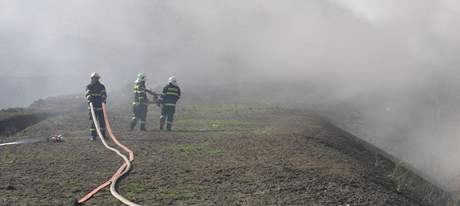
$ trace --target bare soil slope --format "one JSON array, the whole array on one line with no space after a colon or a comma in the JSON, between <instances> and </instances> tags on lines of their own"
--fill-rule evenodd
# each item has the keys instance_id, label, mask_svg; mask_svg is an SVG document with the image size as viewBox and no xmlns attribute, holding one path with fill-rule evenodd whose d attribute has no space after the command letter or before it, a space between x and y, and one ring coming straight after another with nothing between
<instances>
[{"instance_id":1,"label":"bare soil slope","mask_svg":"<svg viewBox=\"0 0 460 206\"><path fill-rule=\"evenodd\" d=\"M151 107L148 119L149 131L145 132L127 130L131 115L129 106L111 108L111 122L117 136L135 152L134 170L120 183L120 191L129 198L143 205L294 205L391 205L400 206L420 204L395 191L385 166L367 151L348 139L348 135L328 124L312 114L266 106L212 105L202 106L187 104L179 107L174 132L158 132L158 108ZM65 144L41 144L0 147L0 205L66 205L73 198L80 197L110 177L122 162L118 157L104 148L100 141L88 142L88 117L86 112L75 112L45 120L13 136L0 138L2 142L24 138L45 137L55 134L62 134L66 137ZM105 190L87 203L87 205L122 205Z\"/></svg>"}]
</instances>

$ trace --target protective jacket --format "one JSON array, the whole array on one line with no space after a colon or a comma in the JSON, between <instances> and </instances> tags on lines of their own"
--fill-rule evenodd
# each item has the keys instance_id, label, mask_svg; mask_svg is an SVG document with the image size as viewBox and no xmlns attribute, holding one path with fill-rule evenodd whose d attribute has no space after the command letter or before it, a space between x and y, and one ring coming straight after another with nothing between
<instances>
[{"instance_id":1,"label":"protective jacket","mask_svg":"<svg viewBox=\"0 0 460 206\"><path fill-rule=\"evenodd\" d=\"M86 86L86 90L85 95L89 105L89 103L93 103L94 107L97 108L102 108L102 103L105 103L107 98L107 94L106 91L105 86L98 81L94 82L93 82Z\"/></svg>"},{"instance_id":2,"label":"protective jacket","mask_svg":"<svg viewBox=\"0 0 460 206\"><path fill-rule=\"evenodd\" d=\"M147 90L145 85L145 81L136 81L136 82L133 88L134 99L133 106L133 113L134 115L132 119L130 129L133 130L138 122L140 122L140 129L144 131L146 130L145 123L147 115L148 109L149 100L147 96L147 92L149 92L149 90Z\"/></svg>"},{"instance_id":3,"label":"protective jacket","mask_svg":"<svg viewBox=\"0 0 460 206\"><path fill-rule=\"evenodd\" d=\"M162 100L162 104L165 106L175 106L177 101L180 99L181 95L181 91L179 87L170 83L163 88Z\"/></svg>"},{"instance_id":4,"label":"protective jacket","mask_svg":"<svg viewBox=\"0 0 460 206\"><path fill-rule=\"evenodd\" d=\"M134 96L134 100L133 104L136 105L148 105L149 101L148 97L147 96L147 90L145 84L145 82L140 82L135 84L133 90Z\"/></svg>"},{"instance_id":5,"label":"protective jacket","mask_svg":"<svg viewBox=\"0 0 460 206\"><path fill-rule=\"evenodd\" d=\"M180 99L181 95L181 91L179 87L171 83L170 83L164 87L163 92L161 96L162 100L161 101L163 106L162 107L161 115L160 120L160 130L164 130L163 129L166 122L167 130L171 132L172 125L174 120L174 116L176 108L176 104L179 99Z\"/></svg>"},{"instance_id":6,"label":"protective jacket","mask_svg":"<svg viewBox=\"0 0 460 206\"><path fill-rule=\"evenodd\" d=\"M90 83L90 84L86 86L85 96L88 102L88 104L92 102L95 110L96 119L92 118L91 112L89 112L90 127L90 131L91 139L92 140L96 139L97 135L95 124L96 123L100 125L102 136L105 136L105 126L104 117L102 109L102 103L106 103L107 95L106 91L105 86L98 81L95 81Z\"/></svg>"}]
</instances>

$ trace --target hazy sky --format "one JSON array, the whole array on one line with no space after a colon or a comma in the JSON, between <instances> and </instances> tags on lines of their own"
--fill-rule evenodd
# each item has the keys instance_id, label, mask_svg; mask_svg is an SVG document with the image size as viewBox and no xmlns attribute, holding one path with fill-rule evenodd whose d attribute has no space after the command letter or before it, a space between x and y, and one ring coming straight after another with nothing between
<instances>
[{"instance_id":1,"label":"hazy sky","mask_svg":"<svg viewBox=\"0 0 460 206\"><path fill-rule=\"evenodd\" d=\"M378 61L378 52L385 52L384 57L393 53L412 64L414 58L418 61L431 64L443 63L448 56L441 56L450 47L458 47L459 43L457 21L460 4L453 0L432 1L396 0L353 0L303 1L295 0L284 2L254 0L248 1L237 0L216 2L205 0L193 3L178 0L166 1L91 1L87 0L67 1L48 0L34 3L22 0L2 0L0 4L0 42L5 49L0 53L2 71L9 75L77 75L82 77L92 71L106 72L151 70L161 74L163 79L171 73L181 73L185 70L222 71L222 62L240 64L239 67L258 67L273 76L282 75L287 67L299 72L317 74L318 68L307 68L311 62L334 74L346 76L350 71L363 70L377 72L381 70L352 60L371 52L370 57ZM346 48L359 54L343 53L351 62L336 57L345 64L342 68L325 63L322 58L335 49L342 51ZM383 46L396 47L393 51ZM354 20L352 14L362 21ZM361 44L357 38L363 38ZM338 44L345 44L341 49ZM355 44L351 48L347 44ZM441 50L437 51L433 44Z\"/></svg>"}]
</instances>

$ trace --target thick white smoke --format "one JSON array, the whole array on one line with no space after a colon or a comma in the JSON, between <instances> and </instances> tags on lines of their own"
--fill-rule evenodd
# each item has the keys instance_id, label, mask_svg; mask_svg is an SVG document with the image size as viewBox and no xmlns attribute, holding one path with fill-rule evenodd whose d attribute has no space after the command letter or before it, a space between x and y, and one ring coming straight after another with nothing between
<instances>
[{"instance_id":1,"label":"thick white smoke","mask_svg":"<svg viewBox=\"0 0 460 206\"><path fill-rule=\"evenodd\" d=\"M87 82L88 74L93 71L101 72L108 88L116 89L133 80L138 72L146 72L152 84L161 84L173 73L184 86L196 84L232 84L243 83L249 85L237 87L246 90L252 86L272 82L267 88L280 87L278 99L309 105L324 101L329 105L344 105L354 110L329 110L330 116L335 122L424 171L443 184L460 174L459 153L456 148L460 133L458 128L460 96L457 91L460 86L460 76L458 54L460 50L460 29L457 25L460 18L460 3L455 0L404 0L291 0L287 1L267 0L232 0L226 1L204 0L195 1L183 0L139 0L133 1L111 0L77 0L71 1L47 0L36 2L21 0L1 0L0 5L0 94L5 96L22 92L24 98L1 98L0 107L23 105L37 98L62 94L80 92ZM311 99L312 89L307 84L324 92ZM447 186L457 189L457 180ZM269 92L264 96L274 96Z\"/></svg>"}]
</instances>

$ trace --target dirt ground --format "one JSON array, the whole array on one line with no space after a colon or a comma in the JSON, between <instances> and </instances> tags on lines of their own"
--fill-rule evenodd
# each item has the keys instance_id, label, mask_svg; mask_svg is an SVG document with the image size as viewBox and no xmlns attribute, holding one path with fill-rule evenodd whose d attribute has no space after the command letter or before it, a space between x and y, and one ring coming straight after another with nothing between
<instances>
[{"instance_id":1,"label":"dirt ground","mask_svg":"<svg viewBox=\"0 0 460 206\"><path fill-rule=\"evenodd\" d=\"M196 105L183 103L178 109L173 133L158 131L158 108L150 107L147 132L127 131L132 109L128 106L110 108L111 120L115 135L135 152L134 170L120 183L119 192L140 205L239 205L243 206L290 205L332 206L361 205L377 206L382 205L406 206L419 204L388 187L386 176L379 177L374 158L360 148L343 138L343 133L327 124L313 114L267 106L229 105ZM109 178L122 163L120 158L104 148L100 141L88 142L88 112L75 112L46 120L10 137L0 137L2 142L25 138L46 137L55 134L63 134L66 142L58 144L45 143L30 145L0 147L0 205L67 205L72 199L80 197ZM89 201L86 205L121 205L106 189Z\"/></svg>"}]
</instances>

